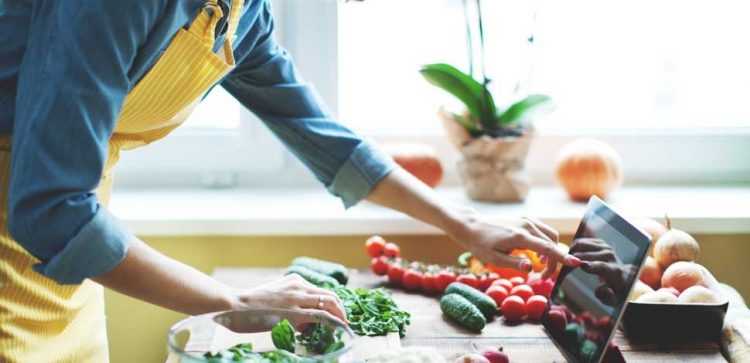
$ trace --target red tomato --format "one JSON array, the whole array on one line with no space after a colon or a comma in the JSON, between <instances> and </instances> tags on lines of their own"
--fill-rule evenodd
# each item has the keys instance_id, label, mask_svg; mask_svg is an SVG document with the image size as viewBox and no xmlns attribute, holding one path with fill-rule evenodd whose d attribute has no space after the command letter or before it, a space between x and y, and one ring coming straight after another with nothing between
<instances>
[{"instance_id":1,"label":"red tomato","mask_svg":"<svg viewBox=\"0 0 750 363\"><path fill-rule=\"evenodd\" d=\"M400 248L394 243L389 242L385 244L384 249L384 254L389 257L392 258L400 257L400 252L401 254Z\"/></svg>"},{"instance_id":2,"label":"red tomato","mask_svg":"<svg viewBox=\"0 0 750 363\"><path fill-rule=\"evenodd\" d=\"M389 282L393 285L397 286L401 285L403 281L403 277L405 273L403 266L396 264L391 264L387 272Z\"/></svg>"},{"instance_id":3,"label":"red tomato","mask_svg":"<svg viewBox=\"0 0 750 363\"><path fill-rule=\"evenodd\" d=\"M414 269L408 269L404 272L403 279L403 285L405 289L415 291L421 288L422 274Z\"/></svg>"},{"instance_id":4,"label":"red tomato","mask_svg":"<svg viewBox=\"0 0 750 363\"><path fill-rule=\"evenodd\" d=\"M510 295L513 295L521 297L524 301L528 300L530 297L534 295L534 293L532 289L527 285L519 285L513 287L510 292Z\"/></svg>"},{"instance_id":5,"label":"red tomato","mask_svg":"<svg viewBox=\"0 0 750 363\"><path fill-rule=\"evenodd\" d=\"M496 285L504 287L507 291L510 291L513 287L514 285L507 279L503 279L501 278L492 283L491 285Z\"/></svg>"},{"instance_id":6,"label":"red tomato","mask_svg":"<svg viewBox=\"0 0 750 363\"><path fill-rule=\"evenodd\" d=\"M457 281L463 283L472 287L475 288L475 289L479 287L479 281L476 275L472 274L462 274L457 277Z\"/></svg>"},{"instance_id":7,"label":"red tomato","mask_svg":"<svg viewBox=\"0 0 750 363\"><path fill-rule=\"evenodd\" d=\"M547 314L550 321L551 328L554 333L562 333L565 329L567 325L567 319L565 313L560 309L550 309Z\"/></svg>"},{"instance_id":8,"label":"red tomato","mask_svg":"<svg viewBox=\"0 0 750 363\"><path fill-rule=\"evenodd\" d=\"M423 292L429 294L433 294L438 292L436 284L437 279L435 275L431 273L425 273L422 277L421 284L421 288Z\"/></svg>"},{"instance_id":9,"label":"red tomato","mask_svg":"<svg viewBox=\"0 0 750 363\"><path fill-rule=\"evenodd\" d=\"M550 279L542 280L538 277L534 279L530 278L528 284L532 289L536 295L540 295L544 296L549 297L554 287L554 282Z\"/></svg>"},{"instance_id":10,"label":"red tomato","mask_svg":"<svg viewBox=\"0 0 750 363\"><path fill-rule=\"evenodd\" d=\"M595 324L597 319L594 316L591 312L587 311L582 311L579 316L582 318L586 325L584 326L589 327L590 327L594 325Z\"/></svg>"},{"instance_id":11,"label":"red tomato","mask_svg":"<svg viewBox=\"0 0 750 363\"><path fill-rule=\"evenodd\" d=\"M514 285L512 286L517 286L521 285L525 283L525 279L523 277L519 276L515 276L513 277L512 277L508 280Z\"/></svg>"},{"instance_id":12,"label":"red tomato","mask_svg":"<svg viewBox=\"0 0 750 363\"><path fill-rule=\"evenodd\" d=\"M508 292L505 288L501 286L495 285L496 286L491 286L487 289L485 293L495 301L498 306L501 306L502 302L508 297Z\"/></svg>"},{"instance_id":13,"label":"red tomato","mask_svg":"<svg viewBox=\"0 0 750 363\"><path fill-rule=\"evenodd\" d=\"M502 313L506 321L513 323L521 321L526 314L526 307L525 303L521 297L512 295L507 297L503 302L501 306Z\"/></svg>"},{"instance_id":14,"label":"red tomato","mask_svg":"<svg viewBox=\"0 0 750 363\"><path fill-rule=\"evenodd\" d=\"M596 323L596 327L603 330L604 329L610 329L612 324L612 319L608 316L603 316L603 317L597 320Z\"/></svg>"},{"instance_id":15,"label":"red tomato","mask_svg":"<svg viewBox=\"0 0 750 363\"><path fill-rule=\"evenodd\" d=\"M384 256L372 258L371 263L371 268L374 273L379 276L383 276L387 274L389 269L390 265L388 258Z\"/></svg>"},{"instance_id":16,"label":"red tomato","mask_svg":"<svg viewBox=\"0 0 750 363\"><path fill-rule=\"evenodd\" d=\"M547 307L548 301L546 297L539 295L535 295L526 300L526 308L529 320L539 321L542 317Z\"/></svg>"},{"instance_id":17,"label":"red tomato","mask_svg":"<svg viewBox=\"0 0 750 363\"><path fill-rule=\"evenodd\" d=\"M493 272L488 272L490 273L483 274L480 276L479 281L479 290L484 291L485 291L490 287L493 282L499 279L499 275L497 273Z\"/></svg>"},{"instance_id":18,"label":"red tomato","mask_svg":"<svg viewBox=\"0 0 750 363\"><path fill-rule=\"evenodd\" d=\"M444 292L447 286L451 283L456 281L456 277L455 273L448 271L441 271L436 275L436 279L435 284L438 292Z\"/></svg>"},{"instance_id":19,"label":"red tomato","mask_svg":"<svg viewBox=\"0 0 750 363\"><path fill-rule=\"evenodd\" d=\"M383 254L385 250L386 245L386 241L380 236L373 236L368 238L365 245L367 254L371 257L377 257Z\"/></svg>"}]
</instances>

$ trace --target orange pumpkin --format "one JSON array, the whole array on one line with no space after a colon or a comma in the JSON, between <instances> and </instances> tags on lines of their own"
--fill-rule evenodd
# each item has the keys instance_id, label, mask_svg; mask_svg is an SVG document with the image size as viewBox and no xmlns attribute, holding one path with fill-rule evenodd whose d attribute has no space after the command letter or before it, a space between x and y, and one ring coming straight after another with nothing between
<instances>
[{"instance_id":1,"label":"orange pumpkin","mask_svg":"<svg viewBox=\"0 0 750 363\"><path fill-rule=\"evenodd\" d=\"M443 176L443 169L434 149L426 145L418 144L392 144L382 147L394 160L399 165L408 172L424 183L433 188L439 184Z\"/></svg>"},{"instance_id":2,"label":"orange pumpkin","mask_svg":"<svg viewBox=\"0 0 750 363\"><path fill-rule=\"evenodd\" d=\"M580 201L586 201L593 195L603 198L621 184L623 179L623 170L621 158L611 146L603 142L592 139L578 139L564 146L558 154L556 175L559 182L573 200Z\"/></svg>"}]
</instances>

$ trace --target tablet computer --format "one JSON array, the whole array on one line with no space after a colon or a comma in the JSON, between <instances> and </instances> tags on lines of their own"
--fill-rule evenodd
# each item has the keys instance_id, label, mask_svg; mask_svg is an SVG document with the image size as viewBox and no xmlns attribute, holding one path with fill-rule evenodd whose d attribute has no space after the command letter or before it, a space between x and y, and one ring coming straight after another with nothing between
<instances>
[{"instance_id":1,"label":"tablet computer","mask_svg":"<svg viewBox=\"0 0 750 363\"><path fill-rule=\"evenodd\" d=\"M606 352L627 302L628 296L637 279L651 243L650 237L632 225L597 197L591 197L583 218L576 233L570 252L582 260L581 266L573 268L566 266L561 269L550 297L548 309L542 319L542 323L548 334L570 362L601 362Z\"/></svg>"}]
</instances>

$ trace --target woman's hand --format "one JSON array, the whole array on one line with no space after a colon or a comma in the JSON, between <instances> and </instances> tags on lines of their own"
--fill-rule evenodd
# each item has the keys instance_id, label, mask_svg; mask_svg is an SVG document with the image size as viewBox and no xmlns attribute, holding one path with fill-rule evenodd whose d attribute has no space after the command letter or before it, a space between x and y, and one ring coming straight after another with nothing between
<instances>
[{"instance_id":1,"label":"woman's hand","mask_svg":"<svg viewBox=\"0 0 750 363\"><path fill-rule=\"evenodd\" d=\"M310 313L310 321L293 322L295 325L314 322L315 314L322 314L337 320L348 323L343 305L338 298L335 293L311 284L295 273L250 289L243 289L236 292L236 299L233 308L237 310L258 309L288 309Z\"/></svg>"},{"instance_id":2,"label":"woman's hand","mask_svg":"<svg viewBox=\"0 0 750 363\"><path fill-rule=\"evenodd\" d=\"M560 236L553 228L535 219L525 218L516 221L499 223L490 221L486 219L473 210L462 208L455 218L456 222L454 227L447 230L451 237L464 246L482 261L500 267L511 267L527 272L531 271L532 265L528 259L511 256L510 253L515 249L530 249L541 255L547 262L547 267L542 274L543 279L549 278L556 270L559 262L571 266L578 266L581 261L577 258L561 251L556 247Z\"/></svg>"}]
</instances>

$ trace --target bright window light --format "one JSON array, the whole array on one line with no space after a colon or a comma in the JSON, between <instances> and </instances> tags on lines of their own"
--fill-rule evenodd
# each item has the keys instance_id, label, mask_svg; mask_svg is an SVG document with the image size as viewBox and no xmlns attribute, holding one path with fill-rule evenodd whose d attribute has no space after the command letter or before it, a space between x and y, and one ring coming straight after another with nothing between
<instances>
[{"instance_id":1,"label":"bright window light","mask_svg":"<svg viewBox=\"0 0 750 363\"><path fill-rule=\"evenodd\" d=\"M750 3L739 0L713 0L611 1L589 0L491 1L483 0L488 76L493 80L491 87L497 99L507 102L529 93L547 93L556 100L556 112L536 122L539 129L616 128L750 127L750 109L745 106L750 90L750 48L745 46L750 29L746 16L750 11ZM364 2L342 4L339 8L340 90L340 114L343 121L363 132L394 131L419 132L440 129L435 114L440 105L453 105L453 100L423 80L417 71L424 63L446 62L468 71L461 0L369 0ZM535 41L531 45L527 39L533 34Z\"/></svg>"}]
</instances>

